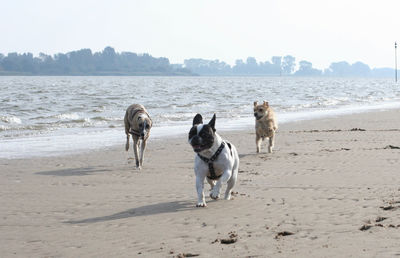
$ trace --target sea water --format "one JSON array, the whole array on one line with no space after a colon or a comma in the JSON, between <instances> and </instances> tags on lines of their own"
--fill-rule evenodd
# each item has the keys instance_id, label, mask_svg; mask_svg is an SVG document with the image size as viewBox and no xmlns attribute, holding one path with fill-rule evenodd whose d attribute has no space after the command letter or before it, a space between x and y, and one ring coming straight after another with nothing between
<instances>
[{"instance_id":1,"label":"sea water","mask_svg":"<svg viewBox=\"0 0 400 258\"><path fill-rule=\"evenodd\" d=\"M329 78L263 77L64 77L42 76L44 77L2 76L0 80L0 158L23 158L35 156L47 156L86 151L116 145L124 146L126 137L123 122L126 108L133 103L144 104L153 121L151 139L180 136L185 137L191 126L192 120L196 113L201 113L207 122L215 112L217 116L216 126L219 131L251 128L254 126L253 101L268 101L277 114L279 123L337 115L400 107L400 86L391 79Z\"/></svg>"}]
</instances>

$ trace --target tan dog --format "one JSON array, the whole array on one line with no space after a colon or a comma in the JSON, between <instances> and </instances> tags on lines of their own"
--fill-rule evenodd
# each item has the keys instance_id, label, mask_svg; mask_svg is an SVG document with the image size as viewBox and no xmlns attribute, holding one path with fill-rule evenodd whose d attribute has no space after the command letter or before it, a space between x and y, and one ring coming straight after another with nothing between
<instances>
[{"instance_id":1,"label":"tan dog","mask_svg":"<svg viewBox=\"0 0 400 258\"><path fill-rule=\"evenodd\" d=\"M278 129L277 123L274 112L270 106L269 106L268 102L264 101L262 105L258 105L258 101L255 101L254 104L255 127L256 135L256 139L257 153L259 153L261 149L261 143L265 138L269 138L268 152L272 154L272 149L274 146L275 131Z\"/></svg>"},{"instance_id":2,"label":"tan dog","mask_svg":"<svg viewBox=\"0 0 400 258\"><path fill-rule=\"evenodd\" d=\"M146 143L148 138L150 134L150 130L152 126L152 121L149 115L143 105L137 104L133 104L127 108L126 113L124 119L126 137L126 151L130 150L129 149L129 138L131 134L134 144L134 150L136 163L136 167L140 170L143 164L144 154L146 147ZM139 161L138 148L141 140L141 144L140 159Z\"/></svg>"}]
</instances>

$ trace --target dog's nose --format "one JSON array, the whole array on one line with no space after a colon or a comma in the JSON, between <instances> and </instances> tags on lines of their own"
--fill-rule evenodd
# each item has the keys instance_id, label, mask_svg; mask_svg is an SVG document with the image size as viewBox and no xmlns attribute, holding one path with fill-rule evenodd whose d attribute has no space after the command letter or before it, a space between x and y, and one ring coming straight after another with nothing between
<instances>
[{"instance_id":1,"label":"dog's nose","mask_svg":"<svg viewBox=\"0 0 400 258\"><path fill-rule=\"evenodd\" d=\"M257 116L257 113L254 113L254 116Z\"/></svg>"},{"instance_id":2,"label":"dog's nose","mask_svg":"<svg viewBox=\"0 0 400 258\"><path fill-rule=\"evenodd\" d=\"M198 136L197 135L193 137L192 138L191 143L195 145L200 144L200 140Z\"/></svg>"}]
</instances>

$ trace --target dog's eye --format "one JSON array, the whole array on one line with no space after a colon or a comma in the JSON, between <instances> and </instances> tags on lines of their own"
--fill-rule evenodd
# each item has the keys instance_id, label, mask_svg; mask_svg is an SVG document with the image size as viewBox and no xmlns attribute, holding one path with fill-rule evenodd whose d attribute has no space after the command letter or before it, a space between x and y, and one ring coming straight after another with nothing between
<instances>
[{"instance_id":1,"label":"dog's eye","mask_svg":"<svg viewBox=\"0 0 400 258\"><path fill-rule=\"evenodd\" d=\"M150 127L150 125L148 124L146 124L146 129L149 129Z\"/></svg>"},{"instance_id":2,"label":"dog's eye","mask_svg":"<svg viewBox=\"0 0 400 258\"><path fill-rule=\"evenodd\" d=\"M142 128L143 126L142 122L141 124L140 122L139 127Z\"/></svg>"},{"instance_id":3,"label":"dog's eye","mask_svg":"<svg viewBox=\"0 0 400 258\"><path fill-rule=\"evenodd\" d=\"M261 112L264 110L260 109L257 111Z\"/></svg>"}]
</instances>

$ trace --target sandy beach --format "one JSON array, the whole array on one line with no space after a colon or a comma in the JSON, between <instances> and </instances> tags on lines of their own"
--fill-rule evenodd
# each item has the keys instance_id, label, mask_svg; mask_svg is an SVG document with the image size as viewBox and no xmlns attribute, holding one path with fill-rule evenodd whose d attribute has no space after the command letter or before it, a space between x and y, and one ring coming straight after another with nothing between
<instances>
[{"instance_id":1,"label":"sandy beach","mask_svg":"<svg viewBox=\"0 0 400 258\"><path fill-rule=\"evenodd\" d=\"M134 168L132 148L128 154L124 151L125 135L121 129L121 146L73 155L26 159L0 159L0 257L186 257L192 256L207 257L391 257L400 255L400 110L390 110L291 123L281 125L277 134L275 152L269 155L264 144L263 153L256 154L254 128L243 131L219 132L222 137L232 142L238 149L241 163L237 183L232 201L207 199L208 208L196 208L196 194L193 167L194 154L185 135L163 140L149 140L144 167L140 172Z\"/></svg>"}]
</instances>

